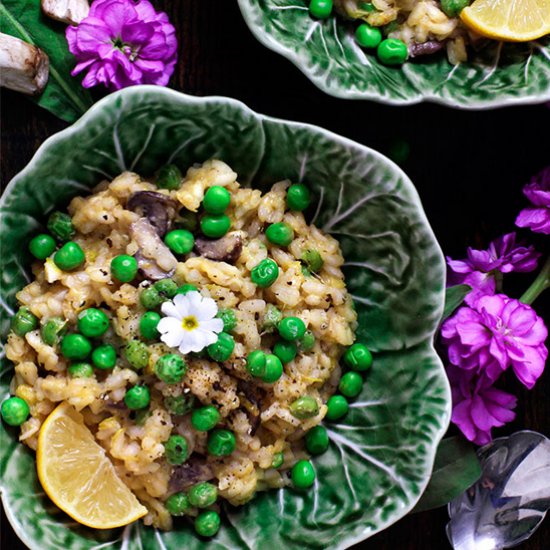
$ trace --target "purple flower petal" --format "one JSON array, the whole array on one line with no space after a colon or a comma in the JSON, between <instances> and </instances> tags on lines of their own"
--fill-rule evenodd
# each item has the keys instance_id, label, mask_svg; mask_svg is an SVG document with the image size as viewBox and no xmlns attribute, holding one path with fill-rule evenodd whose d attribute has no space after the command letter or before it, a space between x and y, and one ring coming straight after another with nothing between
<instances>
[{"instance_id":1,"label":"purple flower petal","mask_svg":"<svg viewBox=\"0 0 550 550\"><path fill-rule=\"evenodd\" d=\"M550 166L549 166L533 177L530 183L524 187L523 192L524 194L534 207L530 207L526 208L520 212L516 220L516 225L519 227L528 228L537 233L550 234Z\"/></svg>"},{"instance_id":2,"label":"purple flower petal","mask_svg":"<svg viewBox=\"0 0 550 550\"><path fill-rule=\"evenodd\" d=\"M459 308L452 317L446 320L441 329L442 342L446 345L449 362L463 372L485 377L490 382L496 381L505 370L512 367L519 380L530 389L543 372L548 352L545 343L548 336L548 331L543 321L530 306L501 294L490 296L483 296L470 306Z\"/></svg>"},{"instance_id":3,"label":"purple flower petal","mask_svg":"<svg viewBox=\"0 0 550 550\"><path fill-rule=\"evenodd\" d=\"M76 27L68 27L66 33L69 49L78 60L72 75L88 70L83 82L83 87L90 87L101 84L111 89L117 89L141 83L163 85L167 84L177 62L177 42L175 30L164 13L156 12L149 0L95 0L91 6L89 15Z\"/></svg>"},{"instance_id":4,"label":"purple flower petal","mask_svg":"<svg viewBox=\"0 0 550 550\"><path fill-rule=\"evenodd\" d=\"M453 410L451 419L453 423L457 425L467 439L479 445L485 444L492 439L492 428L501 426L515 418L515 413L511 410L516 407L517 400L514 396L492 387L492 383L483 375L478 376L469 374L462 370L450 365L447 370L451 384L453 399Z\"/></svg>"}]
</instances>

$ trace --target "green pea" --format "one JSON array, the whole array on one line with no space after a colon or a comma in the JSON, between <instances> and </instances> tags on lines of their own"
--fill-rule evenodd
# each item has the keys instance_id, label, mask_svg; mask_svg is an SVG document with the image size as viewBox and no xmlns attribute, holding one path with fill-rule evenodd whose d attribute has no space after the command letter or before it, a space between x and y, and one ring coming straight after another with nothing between
<instances>
[{"instance_id":1,"label":"green pea","mask_svg":"<svg viewBox=\"0 0 550 550\"><path fill-rule=\"evenodd\" d=\"M306 433L305 440L307 450L312 454L316 455L324 453L328 449L329 443L329 439L327 430L322 426L318 425L313 428Z\"/></svg>"},{"instance_id":2,"label":"green pea","mask_svg":"<svg viewBox=\"0 0 550 550\"><path fill-rule=\"evenodd\" d=\"M93 350L92 355L92 361L95 366L100 369L106 370L111 369L116 365L116 361L117 357L115 348L112 345L106 344L100 346Z\"/></svg>"},{"instance_id":3,"label":"green pea","mask_svg":"<svg viewBox=\"0 0 550 550\"><path fill-rule=\"evenodd\" d=\"M346 351L343 357L344 363L350 368L355 371L366 371L371 367L373 360L372 354L364 344L359 343L355 343Z\"/></svg>"},{"instance_id":4,"label":"green pea","mask_svg":"<svg viewBox=\"0 0 550 550\"><path fill-rule=\"evenodd\" d=\"M183 492L179 492L171 495L165 502L165 506L169 513L173 516L182 516L189 512L191 508L187 495Z\"/></svg>"},{"instance_id":5,"label":"green pea","mask_svg":"<svg viewBox=\"0 0 550 550\"><path fill-rule=\"evenodd\" d=\"M273 353L280 359L283 364L286 364L294 360L297 354L297 346L294 342L284 341L281 340L276 343L273 348Z\"/></svg>"},{"instance_id":6,"label":"green pea","mask_svg":"<svg viewBox=\"0 0 550 550\"><path fill-rule=\"evenodd\" d=\"M386 38L378 45L377 52L377 56L382 63L388 65L398 65L403 63L408 58L408 49L406 44L402 40L391 38Z\"/></svg>"},{"instance_id":7,"label":"green pea","mask_svg":"<svg viewBox=\"0 0 550 550\"><path fill-rule=\"evenodd\" d=\"M63 271L71 271L76 269L83 265L86 259L85 255L80 245L72 241L69 241L62 246L54 255L53 260L56 266Z\"/></svg>"},{"instance_id":8,"label":"green pea","mask_svg":"<svg viewBox=\"0 0 550 550\"><path fill-rule=\"evenodd\" d=\"M158 281L153 284L153 287L158 293L163 300L172 299L176 295L178 288L177 284L171 279L167 278Z\"/></svg>"},{"instance_id":9,"label":"green pea","mask_svg":"<svg viewBox=\"0 0 550 550\"><path fill-rule=\"evenodd\" d=\"M350 371L343 375L340 380L338 388L341 393L345 396L351 398L357 397L360 393L363 385L363 381L360 375L356 372Z\"/></svg>"},{"instance_id":10,"label":"green pea","mask_svg":"<svg viewBox=\"0 0 550 550\"><path fill-rule=\"evenodd\" d=\"M178 189L181 185L182 181L182 175L179 169L176 165L172 164L168 164L160 168L157 173L155 182L157 186L162 189L174 190Z\"/></svg>"},{"instance_id":11,"label":"green pea","mask_svg":"<svg viewBox=\"0 0 550 550\"><path fill-rule=\"evenodd\" d=\"M188 492L189 503L193 506L199 508L206 508L212 505L216 502L218 495L217 487L210 483L206 482L201 482L193 486Z\"/></svg>"},{"instance_id":12,"label":"green pea","mask_svg":"<svg viewBox=\"0 0 550 550\"><path fill-rule=\"evenodd\" d=\"M67 370L69 374L72 378L90 378L94 373L93 366L88 363L76 363L70 366L69 366Z\"/></svg>"},{"instance_id":13,"label":"green pea","mask_svg":"<svg viewBox=\"0 0 550 550\"><path fill-rule=\"evenodd\" d=\"M192 291L197 291L198 293L198 289L195 285L191 284L184 284L177 288L176 294L182 294L184 295Z\"/></svg>"},{"instance_id":14,"label":"green pea","mask_svg":"<svg viewBox=\"0 0 550 550\"><path fill-rule=\"evenodd\" d=\"M355 34L356 41L363 47L371 49L375 48L379 45L382 40L382 32L378 27L374 27L366 23L363 23L357 27Z\"/></svg>"},{"instance_id":15,"label":"green pea","mask_svg":"<svg viewBox=\"0 0 550 550\"><path fill-rule=\"evenodd\" d=\"M173 465L181 465L186 461L189 455L189 452L187 440L181 435L171 435L168 440L164 443L165 455L168 462Z\"/></svg>"},{"instance_id":16,"label":"green pea","mask_svg":"<svg viewBox=\"0 0 550 550\"><path fill-rule=\"evenodd\" d=\"M154 286L152 286L142 290L140 294L140 302L142 306L146 309L151 310L156 308L160 306L165 300L165 299L158 291Z\"/></svg>"},{"instance_id":17,"label":"green pea","mask_svg":"<svg viewBox=\"0 0 550 550\"><path fill-rule=\"evenodd\" d=\"M338 395L332 395L327 402L327 412L325 418L332 421L337 420L341 418L346 415L349 409L349 405L347 400L344 396Z\"/></svg>"},{"instance_id":18,"label":"green pea","mask_svg":"<svg viewBox=\"0 0 550 550\"><path fill-rule=\"evenodd\" d=\"M52 347L58 344L60 339L65 333L67 329L67 322L65 319L58 317L53 317L48 319L45 324L41 328L41 335L43 342Z\"/></svg>"},{"instance_id":19,"label":"green pea","mask_svg":"<svg viewBox=\"0 0 550 550\"><path fill-rule=\"evenodd\" d=\"M314 483L316 475L312 465L308 460L299 460L293 467L291 471L291 479L293 483L296 488L307 488L311 487Z\"/></svg>"},{"instance_id":20,"label":"green pea","mask_svg":"<svg viewBox=\"0 0 550 550\"><path fill-rule=\"evenodd\" d=\"M279 333L282 338L286 340L293 341L302 339L305 335L306 329L305 323L298 317L286 317L279 322L278 329Z\"/></svg>"},{"instance_id":21,"label":"green pea","mask_svg":"<svg viewBox=\"0 0 550 550\"><path fill-rule=\"evenodd\" d=\"M384 36L388 36L389 34L398 30L399 28L399 23L397 20L393 20L385 25L383 25L381 29Z\"/></svg>"},{"instance_id":22,"label":"green pea","mask_svg":"<svg viewBox=\"0 0 550 550\"><path fill-rule=\"evenodd\" d=\"M168 384L175 384L181 381L185 375L187 368L185 361L180 355L174 354L165 354L158 359L155 365L155 373L160 380Z\"/></svg>"},{"instance_id":23,"label":"green pea","mask_svg":"<svg viewBox=\"0 0 550 550\"><path fill-rule=\"evenodd\" d=\"M195 520L194 526L196 531L200 536L207 537L213 537L219 530L221 524L221 520L219 514L212 510L207 510L200 513Z\"/></svg>"},{"instance_id":24,"label":"green pea","mask_svg":"<svg viewBox=\"0 0 550 550\"><path fill-rule=\"evenodd\" d=\"M200 223L201 230L204 235L211 238L219 238L225 235L229 231L231 224L230 218L226 214L215 215L207 214L201 218Z\"/></svg>"},{"instance_id":25,"label":"green pea","mask_svg":"<svg viewBox=\"0 0 550 550\"><path fill-rule=\"evenodd\" d=\"M368 2L360 2L359 7L359 9L364 11L368 13L372 13L378 11L377 9L372 3Z\"/></svg>"},{"instance_id":26,"label":"green pea","mask_svg":"<svg viewBox=\"0 0 550 550\"><path fill-rule=\"evenodd\" d=\"M123 351L125 357L129 364L136 370L144 369L148 365L150 354L148 347L146 344L137 340L129 340Z\"/></svg>"},{"instance_id":27,"label":"green pea","mask_svg":"<svg viewBox=\"0 0 550 550\"><path fill-rule=\"evenodd\" d=\"M128 409L133 410L137 410L147 408L150 402L150 390L145 386L141 386L137 385L128 389L125 394L124 401Z\"/></svg>"},{"instance_id":28,"label":"green pea","mask_svg":"<svg viewBox=\"0 0 550 550\"><path fill-rule=\"evenodd\" d=\"M148 409L139 409L141 410L133 411L134 417L134 424L138 426L144 426L147 420L151 415L151 411Z\"/></svg>"},{"instance_id":29,"label":"green pea","mask_svg":"<svg viewBox=\"0 0 550 550\"><path fill-rule=\"evenodd\" d=\"M266 375L266 354L261 350L254 350L247 356L247 360L246 367L248 371L252 376L262 378Z\"/></svg>"},{"instance_id":30,"label":"green pea","mask_svg":"<svg viewBox=\"0 0 550 550\"><path fill-rule=\"evenodd\" d=\"M280 379L283 373L283 366L281 361L276 355L272 354L268 354L266 357L266 361L265 374L260 378L266 383L273 383Z\"/></svg>"},{"instance_id":31,"label":"green pea","mask_svg":"<svg viewBox=\"0 0 550 550\"><path fill-rule=\"evenodd\" d=\"M316 416L319 412L319 407L317 401L312 397L307 395L301 397L296 400L290 405L289 409L292 415L296 418L302 420L311 418Z\"/></svg>"},{"instance_id":32,"label":"green pea","mask_svg":"<svg viewBox=\"0 0 550 550\"><path fill-rule=\"evenodd\" d=\"M182 416L192 411L195 403L195 398L192 394L188 393L177 396L168 396L164 398L164 405L167 410L173 415L178 416Z\"/></svg>"},{"instance_id":33,"label":"green pea","mask_svg":"<svg viewBox=\"0 0 550 550\"><path fill-rule=\"evenodd\" d=\"M304 352L308 352L312 350L315 344L315 337L312 332L313 331L307 330L302 338L299 343L299 347L300 351Z\"/></svg>"},{"instance_id":34,"label":"green pea","mask_svg":"<svg viewBox=\"0 0 550 550\"><path fill-rule=\"evenodd\" d=\"M133 256L125 255L118 255L112 259L110 265L111 275L117 280L123 283L128 283L135 279L138 272L138 265L137 261Z\"/></svg>"},{"instance_id":35,"label":"green pea","mask_svg":"<svg viewBox=\"0 0 550 550\"><path fill-rule=\"evenodd\" d=\"M11 426L19 426L25 422L30 414L30 410L28 404L21 398L14 396L3 401L1 406L0 413L5 423Z\"/></svg>"},{"instance_id":36,"label":"green pea","mask_svg":"<svg viewBox=\"0 0 550 550\"><path fill-rule=\"evenodd\" d=\"M231 356L233 352L235 345L234 339L231 335L224 332L220 332L218 336L218 340L214 343L207 347L208 356L215 361L222 362L228 360Z\"/></svg>"},{"instance_id":37,"label":"green pea","mask_svg":"<svg viewBox=\"0 0 550 550\"><path fill-rule=\"evenodd\" d=\"M160 315L156 312L152 311L148 311L142 315L140 319L139 326L140 333L142 337L147 340L151 340L158 339L160 335L157 329L157 327L161 319Z\"/></svg>"},{"instance_id":38,"label":"green pea","mask_svg":"<svg viewBox=\"0 0 550 550\"><path fill-rule=\"evenodd\" d=\"M164 239L165 243L172 252L179 255L185 255L191 252L194 246L195 240L192 233L184 229L176 229L167 233Z\"/></svg>"},{"instance_id":39,"label":"green pea","mask_svg":"<svg viewBox=\"0 0 550 550\"><path fill-rule=\"evenodd\" d=\"M442 11L449 17L457 17L464 8L470 4L471 0L440 0Z\"/></svg>"},{"instance_id":40,"label":"green pea","mask_svg":"<svg viewBox=\"0 0 550 550\"><path fill-rule=\"evenodd\" d=\"M48 229L57 240L62 242L70 240L74 236L75 232L71 217L66 213L55 211L49 217L47 224Z\"/></svg>"},{"instance_id":41,"label":"green pea","mask_svg":"<svg viewBox=\"0 0 550 550\"><path fill-rule=\"evenodd\" d=\"M262 329L265 332L272 332L278 325L282 318L282 312L275 306L271 304L268 304L264 314Z\"/></svg>"},{"instance_id":42,"label":"green pea","mask_svg":"<svg viewBox=\"0 0 550 550\"><path fill-rule=\"evenodd\" d=\"M323 19L327 18L331 15L333 8L333 0L311 0L309 6L309 11L312 16L319 19Z\"/></svg>"},{"instance_id":43,"label":"green pea","mask_svg":"<svg viewBox=\"0 0 550 550\"><path fill-rule=\"evenodd\" d=\"M236 311L232 309L222 308L218 310L216 317L222 319L224 325L223 332L230 332L237 327L237 317L235 312Z\"/></svg>"},{"instance_id":44,"label":"green pea","mask_svg":"<svg viewBox=\"0 0 550 550\"><path fill-rule=\"evenodd\" d=\"M90 341L84 336L80 334L70 334L63 337L61 341L61 352L64 357L70 360L83 360L90 355L92 348Z\"/></svg>"},{"instance_id":45,"label":"green pea","mask_svg":"<svg viewBox=\"0 0 550 550\"><path fill-rule=\"evenodd\" d=\"M278 452L273 455L273 457L271 467L275 469L276 469L280 468L283 464L285 459L284 458L284 453L282 452Z\"/></svg>"},{"instance_id":46,"label":"green pea","mask_svg":"<svg viewBox=\"0 0 550 550\"><path fill-rule=\"evenodd\" d=\"M236 440L235 436L231 431L224 429L216 429L210 433L207 444L207 449L209 454L217 457L228 456L233 453L236 447Z\"/></svg>"},{"instance_id":47,"label":"green pea","mask_svg":"<svg viewBox=\"0 0 550 550\"><path fill-rule=\"evenodd\" d=\"M278 246L285 247L289 245L293 241L294 237L294 232L290 225L284 222L278 222L270 225L266 230L265 235L269 242Z\"/></svg>"},{"instance_id":48,"label":"green pea","mask_svg":"<svg viewBox=\"0 0 550 550\"><path fill-rule=\"evenodd\" d=\"M287 205L290 210L297 211L302 211L306 209L309 205L311 201L310 193L308 188L302 184L294 184L288 187L286 201L287 199Z\"/></svg>"},{"instance_id":49,"label":"green pea","mask_svg":"<svg viewBox=\"0 0 550 550\"><path fill-rule=\"evenodd\" d=\"M109 329L109 319L105 313L102 310L94 308L89 308L79 313L77 322L79 331L85 336L92 338L101 336Z\"/></svg>"},{"instance_id":50,"label":"green pea","mask_svg":"<svg viewBox=\"0 0 550 550\"><path fill-rule=\"evenodd\" d=\"M51 236L47 234L39 234L32 239L29 244L29 249L31 253L34 257L38 259L43 260L50 256L54 252L56 248L56 243L55 239Z\"/></svg>"},{"instance_id":51,"label":"green pea","mask_svg":"<svg viewBox=\"0 0 550 550\"><path fill-rule=\"evenodd\" d=\"M38 318L32 313L28 307L22 306L12 318L10 327L13 332L19 336L23 336L30 331L35 330L38 326Z\"/></svg>"},{"instance_id":52,"label":"green pea","mask_svg":"<svg viewBox=\"0 0 550 550\"><path fill-rule=\"evenodd\" d=\"M311 272L306 266L302 265L301 267L301 271L303 276L308 278L312 276Z\"/></svg>"},{"instance_id":53,"label":"green pea","mask_svg":"<svg viewBox=\"0 0 550 550\"><path fill-rule=\"evenodd\" d=\"M198 227L198 217L197 213L190 211L183 207L179 212L177 217L174 222L176 226L180 228L185 229L191 232L195 232Z\"/></svg>"},{"instance_id":54,"label":"green pea","mask_svg":"<svg viewBox=\"0 0 550 550\"><path fill-rule=\"evenodd\" d=\"M214 428L221 419L221 415L217 409L213 406L207 405L193 411L191 419L192 426L198 431L208 431Z\"/></svg>"},{"instance_id":55,"label":"green pea","mask_svg":"<svg viewBox=\"0 0 550 550\"><path fill-rule=\"evenodd\" d=\"M204 210L210 214L218 215L223 214L230 204L231 196L228 190L221 186L211 186L206 192L202 203Z\"/></svg>"},{"instance_id":56,"label":"green pea","mask_svg":"<svg viewBox=\"0 0 550 550\"><path fill-rule=\"evenodd\" d=\"M251 279L253 283L262 288L266 288L272 285L277 280L279 273L279 267L273 259L265 258L251 270Z\"/></svg>"},{"instance_id":57,"label":"green pea","mask_svg":"<svg viewBox=\"0 0 550 550\"><path fill-rule=\"evenodd\" d=\"M315 249L308 249L303 252L301 258L302 262L306 265L308 270L312 272L316 273L320 271L324 263L323 259L319 252Z\"/></svg>"}]
</instances>

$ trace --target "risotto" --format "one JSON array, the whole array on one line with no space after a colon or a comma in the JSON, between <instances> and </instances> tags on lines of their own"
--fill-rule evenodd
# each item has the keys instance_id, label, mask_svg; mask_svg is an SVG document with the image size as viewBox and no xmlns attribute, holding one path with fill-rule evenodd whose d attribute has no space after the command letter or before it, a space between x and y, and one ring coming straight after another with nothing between
<instances>
[{"instance_id":1,"label":"risotto","mask_svg":"<svg viewBox=\"0 0 550 550\"><path fill-rule=\"evenodd\" d=\"M113 464L118 475L147 509L144 523L171 530L174 515L198 516L201 507L218 514L220 501L242 506L258 491L290 485L307 489L316 476L308 457L326 450L329 438L320 421L340 418L347 412L347 400L361 392L361 371L369 369L372 357L364 345L355 343L356 314L341 271L343 257L337 241L306 221L302 212L311 201L305 185L281 181L264 194L258 189L240 187L235 171L219 160L191 167L183 178L175 166L164 167L151 182L130 171L98 185L89 196L73 198L66 213L56 212L49 217L49 233L34 237L29 246L37 260L33 265L33 280L16 295L21 307L14 317L5 352L15 366L10 398L1 406L5 422L20 427L20 441L36 450L41 424L59 403L66 402L81 414L85 424ZM350 371L342 376L339 362L342 355Z\"/></svg>"},{"instance_id":2,"label":"risotto","mask_svg":"<svg viewBox=\"0 0 550 550\"><path fill-rule=\"evenodd\" d=\"M471 31L462 23L459 17L460 9L468 5L469 1L455 0L374 0L367 2L360 0L334 0L335 10L347 18L362 20L376 29L380 28L386 38L398 40L403 44L403 56L400 60L433 54L441 50L445 50L450 63L457 64L468 60L466 45L471 45L475 47L484 39ZM392 63L392 56L388 50L388 63Z\"/></svg>"}]
</instances>

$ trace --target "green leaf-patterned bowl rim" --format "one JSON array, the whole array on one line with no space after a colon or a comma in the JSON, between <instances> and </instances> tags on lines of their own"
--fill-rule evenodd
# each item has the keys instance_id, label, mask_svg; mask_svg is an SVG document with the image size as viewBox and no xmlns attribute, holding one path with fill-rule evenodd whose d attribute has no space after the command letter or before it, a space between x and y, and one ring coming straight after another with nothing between
<instances>
[{"instance_id":1,"label":"green leaf-patterned bowl rim","mask_svg":"<svg viewBox=\"0 0 550 550\"><path fill-rule=\"evenodd\" d=\"M256 38L265 46L289 59L320 89L330 95L347 99L366 99L394 105L406 105L427 101L463 109L478 109L550 101L550 37L523 44L502 43L494 41L478 52L470 52L470 61L454 66L450 64L443 53L415 62L407 62L401 67L390 67L382 65L375 56L361 49L354 39L355 24L334 16L324 20L314 20L307 10L308 0L238 0L245 21Z\"/></svg>"},{"instance_id":2,"label":"green leaf-patterned bowl rim","mask_svg":"<svg viewBox=\"0 0 550 550\"><path fill-rule=\"evenodd\" d=\"M104 98L72 126L45 141L26 168L12 180L0 202L0 229L5 237L0 266L3 272L1 331L4 339L9 325L9 311L15 307L15 292L25 284L24 267L31 262L26 250L29 237L41 228L50 209L65 207L72 196L86 192L104 177L112 177L127 167L147 176L169 161L184 168L216 156L235 168L241 183L265 187L283 178L306 182L317 199L307 216L339 239L345 256L346 282L354 297L359 319L357 337L372 349L376 359L359 396L343 421L328 425L331 443L328 452L314 459L318 480L312 490L301 492L290 488L259 493L251 503L239 508L225 507L221 531L209 544L209 548L261 548L312 549L345 548L372 535L406 515L419 499L430 477L435 450L449 423L451 405L450 390L442 365L433 348L433 338L442 313L444 297L444 260L411 181L396 165L377 152L317 127L260 116L237 101L225 98L194 98L171 90L146 86L127 89ZM119 531L92 531L74 523L45 498L36 479L33 453L17 442L16 432L2 424L0 431L0 468L2 497L8 517L24 543L36 550L108 548L182 548L198 550L205 545L185 522L176 522L176 530L165 533L135 523ZM12 365L5 365L0 378L0 399L8 395Z\"/></svg>"}]
</instances>

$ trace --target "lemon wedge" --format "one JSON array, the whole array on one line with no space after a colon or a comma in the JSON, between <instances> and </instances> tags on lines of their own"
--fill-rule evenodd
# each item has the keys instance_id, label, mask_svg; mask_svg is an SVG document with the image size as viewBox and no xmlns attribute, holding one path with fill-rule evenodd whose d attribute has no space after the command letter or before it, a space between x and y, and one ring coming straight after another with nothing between
<instances>
[{"instance_id":1,"label":"lemon wedge","mask_svg":"<svg viewBox=\"0 0 550 550\"><path fill-rule=\"evenodd\" d=\"M100 529L108 529L126 525L144 516L147 510L117 475L113 465L103 449L83 422L82 415L67 403L61 403L47 418L40 429L37 451L37 469L39 479L47 495L58 507L78 522L89 527Z\"/></svg>"},{"instance_id":2,"label":"lemon wedge","mask_svg":"<svg viewBox=\"0 0 550 550\"><path fill-rule=\"evenodd\" d=\"M477 33L497 40L505 40L511 42L526 42L540 37L550 33L550 0L476 0L471 5L463 9L460 16L464 24Z\"/></svg>"},{"instance_id":3,"label":"lemon wedge","mask_svg":"<svg viewBox=\"0 0 550 550\"><path fill-rule=\"evenodd\" d=\"M475 0L472 4L462 10L460 17L464 24L477 33L483 36L502 41L522 42L536 39L550 33L550 0Z\"/></svg>"}]
</instances>

